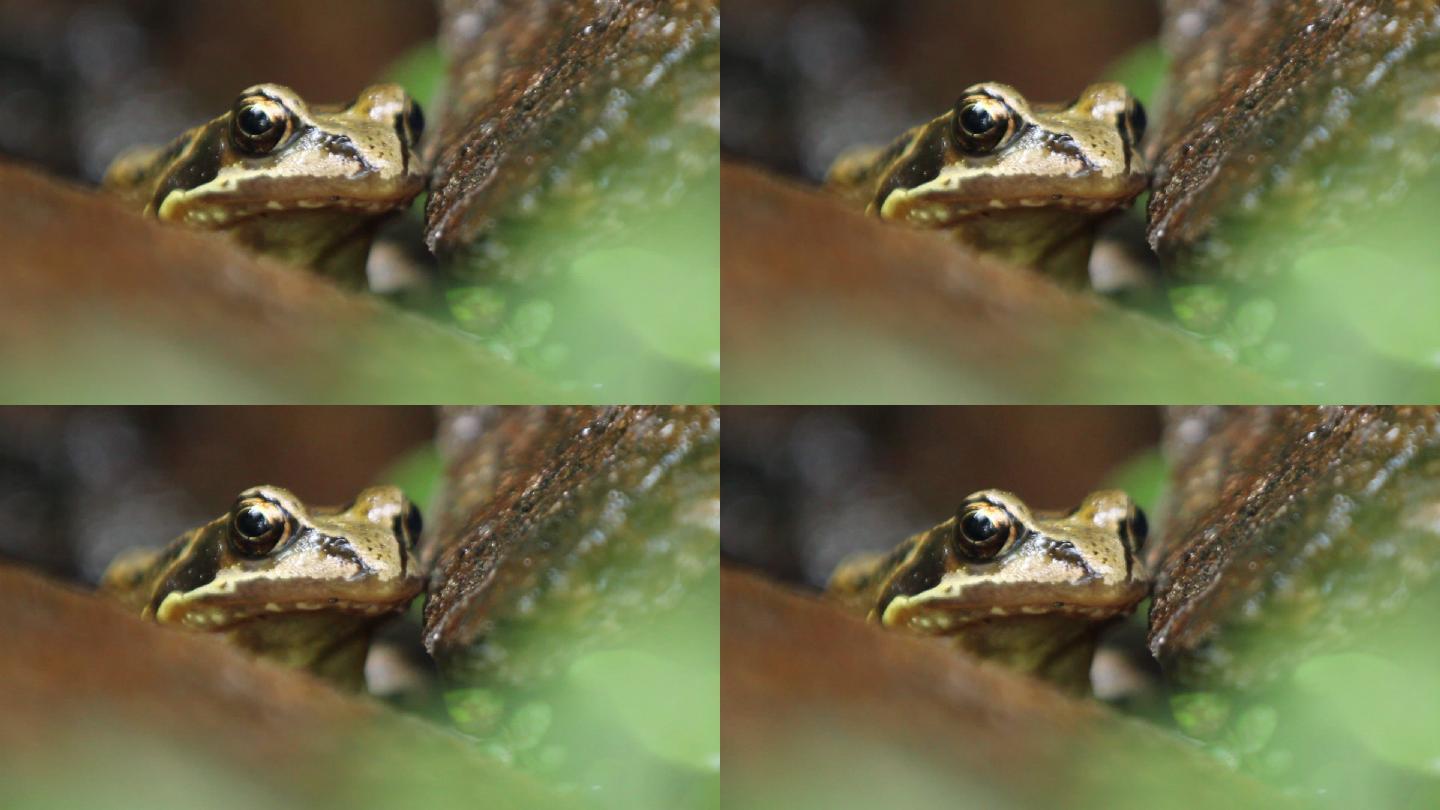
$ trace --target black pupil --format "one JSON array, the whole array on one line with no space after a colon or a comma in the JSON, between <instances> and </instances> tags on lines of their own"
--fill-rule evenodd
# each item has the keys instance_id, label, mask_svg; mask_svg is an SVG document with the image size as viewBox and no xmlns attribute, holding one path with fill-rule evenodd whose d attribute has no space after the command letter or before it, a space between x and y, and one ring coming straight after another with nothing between
<instances>
[{"instance_id":1,"label":"black pupil","mask_svg":"<svg viewBox=\"0 0 1440 810\"><path fill-rule=\"evenodd\" d=\"M408 511L405 518L405 523L406 529L412 540L418 538L422 531L423 527L423 520L419 509L412 506Z\"/></svg>"},{"instance_id":2,"label":"black pupil","mask_svg":"<svg viewBox=\"0 0 1440 810\"><path fill-rule=\"evenodd\" d=\"M418 104L411 104L407 113L407 124L413 138L418 141L423 133L425 122L423 112Z\"/></svg>"},{"instance_id":3,"label":"black pupil","mask_svg":"<svg viewBox=\"0 0 1440 810\"><path fill-rule=\"evenodd\" d=\"M992 538L999 530L993 520L988 516L980 512L971 512L962 520L962 529L967 537L976 542L983 542Z\"/></svg>"},{"instance_id":4,"label":"black pupil","mask_svg":"<svg viewBox=\"0 0 1440 810\"><path fill-rule=\"evenodd\" d=\"M961 123L965 130L974 135L983 135L995 127L995 121L989 111L979 104L969 104L961 112L960 117Z\"/></svg>"},{"instance_id":5,"label":"black pupil","mask_svg":"<svg viewBox=\"0 0 1440 810\"><path fill-rule=\"evenodd\" d=\"M255 105L250 105L240 110L238 121L241 131L250 136L257 137L264 135L272 129L274 123L266 111Z\"/></svg>"},{"instance_id":6,"label":"black pupil","mask_svg":"<svg viewBox=\"0 0 1440 810\"><path fill-rule=\"evenodd\" d=\"M1147 117L1143 106L1140 102L1136 101L1131 112L1131 123L1136 141L1143 139L1147 124Z\"/></svg>"},{"instance_id":7,"label":"black pupil","mask_svg":"<svg viewBox=\"0 0 1440 810\"><path fill-rule=\"evenodd\" d=\"M242 535L251 538L259 538L265 536L271 529L271 524L268 518L259 508L249 507L242 510L237 516L236 525Z\"/></svg>"}]
</instances>

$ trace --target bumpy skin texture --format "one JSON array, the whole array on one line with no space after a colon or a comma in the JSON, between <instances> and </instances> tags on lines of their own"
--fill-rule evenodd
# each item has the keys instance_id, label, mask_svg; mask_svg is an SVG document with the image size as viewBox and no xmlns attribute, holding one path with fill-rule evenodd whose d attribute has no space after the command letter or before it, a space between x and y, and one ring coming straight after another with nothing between
<instances>
[{"instance_id":1,"label":"bumpy skin texture","mask_svg":"<svg viewBox=\"0 0 1440 810\"><path fill-rule=\"evenodd\" d=\"M387 615L403 609L421 590L422 578L413 549L421 526L418 510L395 487L374 487L362 491L350 505L341 509L310 509L286 489L261 485L242 492L228 513L179 537L162 550L136 552L117 559L102 578L101 589L147 619L203 631L218 632L252 652L293 667L304 668L349 687L363 683L363 663L372 626ZM258 514L267 533L255 541Z\"/></svg>"},{"instance_id":2,"label":"bumpy skin texture","mask_svg":"<svg viewBox=\"0 0 1440 810\"><path fill-rule=\"evenodd\" d=\"M346 107L309 106L293 90L278 84L259 84L242 92L229 112L184 133L164 148L137 148L118 157L107 172L103 186L119 194L148 216L195 227L224 230L255 250L280 257L357 285L364 282L364 259L379 219L409 204L424 187L424 173L417 149L424 121L418 107L399 85L383 84L366 88Z\"/></svg>"},{"instance_id":3,"label":"bumpy skin texture","mask_svg":"<svg viewBox=\"0 0 1440 810\"><path fill-rule=\"evenodd\" d=\"M920 227L946 229L973 247L1017 263L1032 265L1073 284L1086 283L1086 262L1099 218L1128 206L1148 184L1148 166L1138 147L1144 131L1144 111L1124 87L1113 83L1092 84L1069 106L1032 105L1010 85L983 82L966 89L952 110L903 134L886 148L862 148L841 156L832 167L826 183L833 189L866 205L870 214ZM992 125L980 138L973 135L976 121Z\"/></svg>"},{"instance_id":4,"label":"bumpy skin texture","mask_svg":"<svg viewBox=\"0 0 1440 810\"><path fill-rule=\"evenodd\" d=\"M1105 623L1128 614L1148 592L1149 576L1138 552L1146 531L1143 515L1123 491L1094 492L1074 511L1063 516L1034 513L1012 493L985 489L966 498L955 517L910 538L887 555L871 556L842 564L833 577L828 592L885 626L949 638L964 650L1050 680L1073 691L1086 691L1095 641ZM975 542L976 526L997 531L982 543Z\"/></svg>"}]
</instances>

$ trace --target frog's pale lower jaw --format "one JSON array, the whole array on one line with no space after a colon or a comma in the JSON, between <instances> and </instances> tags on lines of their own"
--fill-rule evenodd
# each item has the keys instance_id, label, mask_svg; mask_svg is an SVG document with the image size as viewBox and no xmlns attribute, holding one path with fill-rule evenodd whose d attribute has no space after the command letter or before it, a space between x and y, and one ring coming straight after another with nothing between
<instances>
[{"instance_id":1,"label":"frog's pale lower jaw","mask_svg":"<svg viewBox=\"0 0 1440 810\"><path fill-rule=\"evenodd\" d=\"M299 212L326 211L364 216L380 216L401 208L392 199L372 202L356 200L335 201L328 200L300 200L283 203L275 201L245 206L237 206L230 203L212 206L197 206L167 211L158 218L163 220L180 222L191 227L210 228L226 228L247 220Z\"/></svg>"},{"instance_id":2,"label":"frog's pale lower jaw","mask_svg":"<svg viewBox=\"0 0 1440 810\"><path fill-rule=\"evenodd\" d=\"M1018 618L1050 617L1097 623L1128 615L1144 597L1147 589L1142 583L1130 583L1097 591L1083 587L1054 592L1046 599L1043 594L1030 594L1030 598L1007 598L993 591L940 598L921 595L913 597L898 596L880 608L879 619L887 627L901 627L928 634L951 634L978 623Z\"/></svg>"},{"instance_id":3,"label":"frog's pale lower jaw","mask_svg":"<svg viewBox=\"0 0 1440 810\"><path fill-rule=\"evenodd\" d=\"M978 201L967 198L962 200L946 194L906 195L890 194L877 213L884 219L904 222L918 227L947 228L984 217L1004 217L1007 213L1022 212L1028 213L1047 212L1094 217L1125 208L1139 195L1143 187L1125 190L1114 196L1068 196L1057 194L1044 194L1008 197L997 197Z\"/></svg>"},{"instance_id":4,"label":"frog's pale lower jaw","mask_svg":"<svg viewBox=\"0 0 1440 810\"><path fill-rule=\"evenodd\" d=\"M933 607L924 611L898 611L892 614L888 609L881 622L888 627L903 627L913 632L935 635L946 635L961 632L967 628L985 622L1004 621L1017 618L1064 618L1083 623L1100 623L1127 615L1135 606L1113 607L1090 607L1073 605L1051 606L1040 605L1015 608L1005 608L994 606L984 610L951 610Z\"/></svg>"},{"instance_id":5,"label":"frog's pale lower jaw","mask_svg":"<svg viewBox=\"0 0 1440 810\"><path fill-rule=\"evenodd\" d=\"M230 196L185 195L177 192L169 195L156 213L157 218L165 221L180 222L193 227L224 228L249 219L280 216L291 213L324 211L361 217L376 217L405 208L423 189L423 181L417 179L413 184L374 196L357 196L341 194L319 195L294 198L266 198L242 199Z\"/></svg>"},{"instance_id":6,"label":"frog's pale lower jaw","mask_svg":"<svg viewBox=\"0 0 1440 810\"><path fill-rule=\"evenodd\" d=\"M271 597L243 589L227 591L200 589L187 593L171 592L155 610L155 619L161 622L210 631L228 629L262 618L273 618L298 614L344 614L371 618L402 610L421 592L424 583L417 577L408 577L384 587L370 586L361 593L346 595L337 593L333 584L322 583L316 592L327 593L324 597L309 599L282 598L278 595Z\"/></svg>"},{"instance_id":7,"label":"frog's pale lower jaw","mask_svg":"<svg viewBox=\"0 0 1440 810\"><path fill-rule=\"evenodd\" d=\"M282 602L270 602L263 605L238 608L231 606L209 606L202 604L162 604L157 616L162 623L179 624L190 628L210 631L230 629L263 618L277 618L292 615L323 612L334 615L351 615L371 618L402 610L407 602L393 603L364 603L326 598L318 601Z\"/></svg>"}]
</instances>

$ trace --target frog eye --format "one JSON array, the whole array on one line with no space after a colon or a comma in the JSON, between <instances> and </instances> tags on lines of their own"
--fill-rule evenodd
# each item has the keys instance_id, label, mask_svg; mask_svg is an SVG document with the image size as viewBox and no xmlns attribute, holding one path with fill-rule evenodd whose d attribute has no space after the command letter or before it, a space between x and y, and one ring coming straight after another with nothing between
<instances>
[{"instance_id":1,"label":"frog eye","mask_svg":"<svg viewBox=\"0 0 1440 810\"><path fill-rule=\"evenodd\" d=\"M243 96L237 103L232 113L231 138L237 149L249 155L263 155L273 150L287 138L292 126L292 116L285 106L278 101L262 95Z\"/></svg>"},{"instance_id":2,"label":"frog eye","mask_svg":"<svg viewBox=\"0 0 1440 810\"><path fill-rule=\"evenodd\" d=\"M974 560L982 561L992 559L1010 546L1018 534L1019 523L1006 509L984 501L966 503L957 513L954 534L955 547L961 556Z\"/></svg>"},{"instance_id":3,"label":"frog eye","mask_svg":"<svg viewBox=\"0 0 1440 810\"><path fill-rule=\"evenodd\" d=\"M1137 506L1127 521L1126 527L1136 549L1142 547L1148 536L1148 520L1143 510Z\"/></svg>"},{"instance_id":4,"label":"frog eye","mask_svg":"<svg viewBox=\"0 0 1440 810\"><path fill-rule=\"evenodd\" d=\"M1008 141L1016 129L1018 117L1010 107L1001 100L985 94L974 94L960 98L955 107L954 131L959 144L964 151L976 154L983 154L993 151Z\"/></svg>"},{"instance_id":5,"label":"frog eye","mask_svg":"<svg viewBox=\"0 0 1440 810\"><path fill-rule=\"evenodd\" d=\"M420 106L412 100L407 102L402 121L409 143L418 143L424 133L425 121L423 111Z\"/></svg>"},{"instance_id":6,"label":"frog eye","mask_svg":"<svg viewBox=\"0 0 1440 810\"><path fill-rule=\"evenodd\" d=\"M239 501L232 511L230 530L231 543L237 552L244 556L259 557L266 555L289 538L292 531L292 521L288 513L277 504L260 498L250 498Z\"/></svg>"}]
</instances>

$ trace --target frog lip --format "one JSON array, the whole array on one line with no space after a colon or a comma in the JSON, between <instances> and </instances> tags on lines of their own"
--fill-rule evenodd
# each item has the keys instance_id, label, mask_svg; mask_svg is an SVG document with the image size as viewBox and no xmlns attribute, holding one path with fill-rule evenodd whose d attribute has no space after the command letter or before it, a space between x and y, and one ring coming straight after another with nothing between
<instances>
[{"instance_id":1,"label":"frog lip","mask_svg":"<svg viewBox=\"0 0 1440 810\"><path fill-rule=\"evenodd\" d=\"M981 622L1028 617L1064 617L1087 621L1100 621L1129 614L1144 597L1148 589L1143 582L1130 581L1109 585L1092 582L1063 583L977 583L953 595L939 596L920 594L910 597L898 596L878 609L884 624L893 626L900 625L924 632L943 633Z\"/></svg>"},{"instance_id":2,"label":"frog lip","mask_svg":"<svg viewBox=\"0 0 1440 810\"><path fill-rule=\"evenodd\" d=\"M963 193L940 190L917 190L906 193L893 191L878 208L882 218L900 220L931 227L946 227L961 221L990 215L1027 210L1057 210L1089 215L1098 215L1128 206L1144 189L1147 183L1144 175L1135 175L1102 190L1052 190L1047 193L1023 193L1013 189L996 189L993 194L976 193L972 188Z\"/></svg>"},{"instance_id":3,"label":"frog lip","mask_svg":"<svg viewBox=\"0 0 1440 810\"><path fill-rule=\"evenodd\" d=\"M301 195L286 193L283 189L257 184L244 190L233 188L208 192L202 188L181 194L173 193L165 199L157 213L160 218L202 227L225 227L238 221L260 217L302 212L334 212L376 216L400 209L409 204L424 188L424 177L412 173L388 183L368 188L360 188L354 183L337 182L313 187Z\"/></svg>"},{"instance_id":4,"label":"frog lip","mask_svg":"<svg viewBox=\"0 0 1440 810\"><path fill-rule=\"evenodd\" d=\"M223 629L265 617L312 613L332 613L377 618L385 614L402 610L424 587L420 576L410 575L381 583L368 579L351 583L316 581L306 597L295 597L295 591L307 589L300 583L253 580L230 583L211 583L186 593L170 593L156 609L156 620L204 630Z\"/></svg>"}]
</instances>

